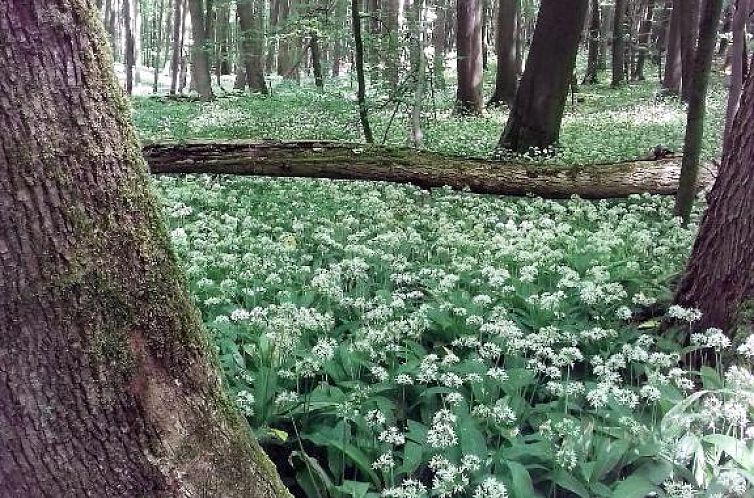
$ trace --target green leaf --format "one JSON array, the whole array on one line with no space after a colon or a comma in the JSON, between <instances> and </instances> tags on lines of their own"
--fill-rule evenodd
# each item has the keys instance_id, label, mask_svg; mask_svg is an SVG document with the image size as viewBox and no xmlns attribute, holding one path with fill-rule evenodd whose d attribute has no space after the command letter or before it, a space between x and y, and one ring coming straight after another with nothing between
<instances>
[{"instance_id":1,"label":"green leaf","mask_svg":"<svg viewBox=\"0 0 754 498\"><path fill-rule=\"evenodd\" d=\"M333 446L343 452L360 471L376 485L380 486L380 479L371 467L371 463L367 456L358 448L351 444L345 444L337 439L334 434L329 434L324 431L320 431L319 433L302 435L302 439L308 440L317 445L325 447Z\"/></svg>"},{"instance_id":2,"label":"green leaf","mask_svg":"<svg viewBox=\"0 0 754 498\"><path fill-rule=\"evenodd\" d=\"M511 483L509 488L515 498L530 498L536 495L529 472L526 467L517 462L511 461L507 461L506 465L511 475Z\"/></svg>"},{"instance_id":3,"label":"green leaf","mask_svg":"<svg viewBox=\"0 0 754 498\"><path fill-rule=\"evenodd\" d=\"M587 487L572 475L562 469L559 469L548 474L547 478L558 486L575 494L582 498L592 498Z\"/></svg>"},{"instance_id":4,"label":"green leaf","mask_svg":"<svg viewBox=\"0 0 754 498\"><path fill-rule=\"evenodd\" d=\"M612 498L644 498L653 492L659 489L657 485L645 477L640 475L633 474L617 484L613 491Z\"/></svg>"},{"instance_id":5,"label":"green leaf","mask_svg":"<svg viewBox=\"0 0 754 498\"><path fill-rule=\"evenodd\" d=\"M369 490L369 483L359 481L355 481L345 480L342 485L334 487L334 489L342 493L344 496L352 498L365 498Z\"/></svg>"}]
</instances>

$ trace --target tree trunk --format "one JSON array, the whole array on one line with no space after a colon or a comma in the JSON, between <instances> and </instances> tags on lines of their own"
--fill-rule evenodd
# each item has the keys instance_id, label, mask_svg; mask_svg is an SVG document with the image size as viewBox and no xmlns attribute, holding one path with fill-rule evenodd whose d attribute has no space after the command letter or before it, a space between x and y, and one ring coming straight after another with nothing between
<instances>
[{"instance_id":1,"label":"tree trunk","mask_svg":"<svg viewBox=\"0 0 754 498\"><path fill-rule=\"evenodd\" d=\"M546 166L450 156L410 149L400 149L325 141L240 141L150 144L143 149L152 173L188 174L197 173L387 181L412 184L425 188L449 186L458 189L468 188L475 193L510 195L535 195L553 198L567 198L573 195L589 198L627 197L632 194L648 193L670 195L677 191L679 172L679 158L628 161L623 163L576 166L566 169L560 166ZM711 183L711 173L706 172L699 180L700 188Z\"/></svg>"},{"instance_id":2,"label":"tree trunk","mask_svg":"<svg viewBox=\"0 0 754 498\"><path fill-rule=\"evenodd\" d=\"M700 0L681 0L679 4L682 8L680 37L681 51L681 66L682 71L681 92L681 97L684 102L689 102L692 97L693 87L693 79L696 75L695 53L697 46L697 41L699 30L699 18Z\"/></svg>"},{"instance_id":3,"label":"tree trunk","mask_svg":"<svg viewBox=\"0 0 754 498\"><path fill-rule=\"evenodd\" d=\"M625 80L624 64L625 62L625 30L626 0L615 0L615 12L613 21L612 50L612 73L611 86L615 88L623 84Z\"/></svg>"},{"instance_id":4,"label":"tree trunk","mask_svg":"<svg viewBox=\"0 0 754 498\"><path fill-rule=\"evenodd\" d=\"M754 162L754 78L747 78L740 108L734 119L729 138L724 148L722 163L715 183L707 199L708 204L690 259L676 295L676 302L682 305L696 307L703 312L701 320L697 325L700 330L710 327L718 327L733 333L737 322L747 330L751 328L751 307L754 296L754 233L754 180L751 166Z\"/></svg>"},{"instance_id":5,"label":"tree trunk","mask_svg":"<svg viewBox=\"0 0 754 498\"><path fill-rule=\"evenodd\" d=\"M601 5L602 15L602 20L600 36L600 44L598 68L601 72L607 70L607 56L611 38L612 38L612 30L613 20L615 13L614 5Z\"/></svg>"},{"instance_id":6,"label":"tree trunk","mask_svg":"<svg viewBox=\"0 0 754 498\"><path fill-rule=\"evenodd\" d=\"M224 3L220 3L217 7L217 29L216 27L217 43L218 63L215 70L217 85L221 87L221 77L230 74L229 51L229 39L230 9L228 4Z\"/></svg>"},{"instance_id":7,"label":"tree trunk","mask_svg":"<svg viewBox=\"0 0 754 498\"><path fill-rule=\"evenodd\" d=\"M425 71L423 15L424 0L413 0L411 15L412 46L411 51L411 64L414 77L414 96L411 109L409 144L416 148L422 148L424 144L421 124L422 108L424 101Z\"/></svg>"},{"instance_id":8,"label":"tree trunk","mask_svg":"<svg viewBox=\"0 0 754 498\"><path fill-rule=\"evenodd\" d=\"M159 79L161 64L161 51L163 43L163 24L164 0L159 0L159 3L155 5L157 12L155 16L154 28L157 32L156 37L155 50L156 52L153 65L153 93L158 93Z\"/></svg>"},{"instance_id":9,"label":"tree trunk","mask_svg":"<svg viewBox=\"0 0 754 498\"><path fill-rule=\"evenodd\" d=\"M731 50L732 54L732 60L726 116L725 129L725 134L726 140L729 135L735 115L738 109L744 81L745 77L744 70L744 63L746 56L746 25L749 15L751 0L737 0L732 22L733 42Z\"/></svg>"},{"instance_id":10,"label":"tree trunk","mask_svg":"<svg viewBox=\"0 0 754 498\"><path fill-rule=\"evenodd\" d=\"M173 29L172 49L171 70L171 79L170 94L175 96L177 89L182 47L181 46L182 23L183 17L182 8L184 0L174 0Z\"/></svg>"},{"instance_id":11,"label":"tree trunk","mask_svg":"<svg viewBox=\"0 0 754 498\"><path fill-rule=\"evenodd\" d=\"M655 7L655 0L647 0L646 5L646 12L639 29L638 42L638 55L635 70L632 75L633 79L641 81L646 79L644 72L646 60L650 52L650 44L652 31L653 19Z\"/></svg>"},{"instance_id":12,"label":"tree trunk","mask_svg":"<svg viewBox=\"0 0 754 498\"><path fill-rule=\"evenodd\" d=\"M362 27L359 0L351 0L352 27L354 39L355 62L357 77L357 100L360 120L366 143L373 143L373 137L367 111L366 102L366 86L364 64L364 48L362 36Z\"/></svg>"},{"instance_id":13,"label":"tree trunk","mask_svg":"<svg viewBox=\"0 0 754 498\"><path fill-rule=\"evenodd\" d=\"M319 40L319 36L316 30L311 32L310 37L310 44L309 42L311 53L313 74L315 81L315 86L320 89L324 89L324 79L321 61L321 49Z\"/></svg>"},{"instance_id":14,"label":"tree trunk","mask_svg":"<svg viewBox=\"0 0 754 498\"><path fill-rule=\"evenodd\" d=\"M596 84L598 81L599 59L600 35L601 29L600 0L590 0L591 10L589 27L588 54L586 73L583 80L583 84Z\"/></svg>"},{"instance_id":15,"label":"tree trunk","mask_svg":"<svg viewBox=\"0 0 754 498\"><path fill-rule=\"evenodd\" d=\"M187 0L189 10L191 18L192 41L191 62L191 73L193 86L201 98L209 100L214 97L211 86L210 69L208 47L208 40L206 34L206 24L204 7L202 0Z\"/></svg>"},{"instance_id":16,"label":"tree trunk","mask_svg":"<svg viewBox=\"0 0 754 498\"><path fill-rule=\"evenodd\" d=\"M436 0L435 8L436 10L436 16L432 33L434 53L433 58L433 75L435 86L440 89L446 89L445 74L445 58L447 23L447 0Z\"/></svg>"},{"instance_id":17,"label":"tree trunk","mask_svg":"<svg viewBox=\"0 0 754 498\"><path fill-rule=\"evenodd\" d=\"M127 94L131 95L133 90L134 78L135 52L134 54L135 46L132 28L131 9L131 2L134 0L123 0L122 9L123 24L124 28L125 66L125 89Z\"/></svg>"},{"instance_id":18,"label":"tree trunk","mask_svg":"<svg viewBox=\"0 0 754 498\"><path fill-rule=\"evenodd\" d=\"M383 54L385 63L385 73L390 91L394 93L397 89L399 82L400 52L401 45L400 34L400 8L401 0L386 0L385 3L386 8L381 11L384 23L386 44Z\"/></svg>"},{"instance_id":19,"label":"tree trunk","mask_svg":"<svg viewBox=\"0 0 754 498\"><path fill-rule=\"evenodd\" d=\"M681 45L681 17L683 14L683 8L678 5L684 0L673 0L673 5L671 15L670 23L668 28L665 70L662 82L663 88L673 94L677 95L680 94L682 74Z\"/></svg>"},{"instance_id":20,"label":"tree trunk","mask_svg":"<svg viewBox=\"0 0 754 498\"><path fill-rule=\"evenodd\" d=\"M483 78L482 57L482 0L457 1L457 64L458 82L455 108L458 114L481 114L483 110L482 89Z\"/></svg>"},{"instance_id":21,"label":"tree trunk","mask_svg":"<svg viewBox=\"0 0 754 498\"><path fill-rule=\"evenodd\" d=\"M516 54L518 27L518 19L521 0L500 0L498 7L497 20L495 35L497 59L495 90L487 105L498 105L505 102L510 108L513 104L518 84L518 68Z\"/></svg>"},{"instance_id":22,"label":"tree trunk","mask_svg":"<svg viewBox=\"0 0 754 498\"><path fill-rule=\"evenodd\" d=\"M268 94L268 89L264 78L263 69L264 57L261 45L260 28L252 3L253 0L239 0L237 3L237 11L239 23L239 35L246 82L251 91L264 94Z\"/></svg>"},{"instance_id":23,"label":"tree trunk","mask_svg":"<svg viewBox=\"0 0 754 498\"><path fill-rule=\"evenodd\" d=\"M499 147L521 153L529 153L533 148L546 149L558 142L564 108L573 75L581 30L588 5L588 0L542 0L533 40L526 66L514 105L499 143Z\"/></svg>"},{"instance_id":24,"label":"tree trunk","mask_svg":"<svg viewBox=\"0 0 754 498\"><path fill-rule=\"evenodd\" d=\"M699 45L695 52L694 68L691 87L688 93L688 111L682 167L678 193L676 197L675 214L682 217L684 223L688 223L695 197L701 148L704 131L704 120L706 112L706 100L708 84L716 42L717 29L722 9L723 0L705 0L699 32Z\"/></svg>"},{"instance_id":25,"label":"tree trunk","mask_svg":"<svg viewBox=\"0 0 754 498\"><path fill-rule=\"evenodd\" d=\"M150 191L148 176L128 114L128 103L118 89L102 26L89 0L14 0L4 3L0 20L0 74L14 76L0 79L0 161L0 403L0 495L11 497L62 496L177 496L288 497L271 464L253 440L248 426L231 408L221 389L209 340L188 295L161 216L159 204Z\"/></svg>"}]
</instances>

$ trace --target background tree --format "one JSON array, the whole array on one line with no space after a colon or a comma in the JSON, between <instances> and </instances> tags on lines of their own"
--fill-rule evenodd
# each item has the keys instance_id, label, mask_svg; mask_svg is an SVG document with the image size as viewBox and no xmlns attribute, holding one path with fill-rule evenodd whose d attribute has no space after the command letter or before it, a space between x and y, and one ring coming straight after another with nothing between
<instances>
[{"instance_id":1,"label":"background tree","mask_svg":"<svg viewBox=\"0 0 754 498\"><path fill-rule=\"evenodd\" d=\"M696 192L701 148L704 131L704 120L706 112L706 100L708 84L717 37L717 28L722 10L723 0L706 0L702 10L701 23L699 29L699 44L695 52L694 69L688 96L689 105L684 143L682 165L678 193L676 197L675 213L683 219L684 223L688 223Z\"/></svg>"},{"instance_id":2,"label":"background tree","mask_svg":"<svg viewBox=\"0 0 754 498\"><path fill-rule=\"evenodd\" d=\"M456 98L456 112L460 114L480 114L483 110L482 90L483 78L482 53L482 0L457 1L457 62L458 82Z\"/></svg>"},{"instance_id":3,"label":"background tree","mask_svg":"<svg viewBox=\"0 0 754 498\"><path fill-rule=\"evenodd\" d=\"M512 107L518 84L518 69L517 52L518 22L521 0L500 0L497 9L497 24L495 32L495 44L497 59L495 86L493 94L488 103L493 105L503 103Z\"/></svg>"},{"instance_id":4,"label":"background tree","mask_svg":"<svg viewBox=\"0 0 754 498\"><path fill-rule=\"evenodd\" d=\"M632 79L641 81L646 79L644 72L646 63L651 51L651 38L655 7L655 0L646 0L644 3L644 15L639 28L638 39L638 49L636 65L632 75Z\"/></svg>"},{"instance_id":5,"label":"background tree","mask_svg":"<svg viewBox=\"0 0 754 498\"><path fill-rule=\"evenodd\" d=\"M615 0L615 9L613 23L612 46L612 73L611 86L616 87L621 85L625 80L625 71L624 67L625 61L625 25L626 18L627 0Z\"/></svg>"},{"instance_id":6,"label":"background tree","mask_svg":"<svg viewBox=\"0 0 754 498\"><path fill-rule=\"evenodd\" d=\"M354 40L354 53L355 67L357 75L357 100L360 120L364 137L367 143L372 143L374 141L369 121L366 100L366 86L364 64L364 46L362 36L361 16L359 0L351 0L352 28Z\"/></svg>"},{"instance_id":7,"label":"background tree","mask_svg":"<svg viewBox=\"0 0 754 498\"><path fill-rule=\"evenodd\" d=\"M209 56L208 49L209 42L207 37L206 30L205 8L203 0L187 0L189 10L191 18L192 44L191 57L191 69L192 83L194 88L204 100L213 98L213 93L211 85Z\"/></svg>"},{"instance_id":8,"label":"background tree","mask_svg":"<svg viewBox=\"0 0 754 498\"><path fill-rule=\"evenodd\" d=\"M240 46L242 51L241 57L244 67L243 73L246 84L251 91L260 93L267 94L268 90L263 71L263 65L264 57L262 45L259 17L255 13L253 0L238 0L236 7L238 12Z\"/></svg>"},{"instance_id":9,"label":"background tree","mask_svg":"<svg viewBox=\"0 0 754 498\"><path fill-rule=\"evenodd\" d=\"M599 0L590 0L590 15L589 26L588 47L587 66L585 75L582 84L595 84L598 82L599 62L600 41L601 27L601 12Z\"/></svg>"},{"instance_id":10,"label":"background tree","mask_svg":"<svg viewBox=\"0 0 754 498\"><path fill-rule=\"evenodd\" d=\"M680 51L682 76L681 85L681 97L684 102L689 102L694 91L693 78L698 74L695 59L695 53L697 46L697 38L699 34L700 12L700 0L680 0L677 6L674 2L674 9L678 7L680 14ZM717 24L714 25L715 32L714 39L716 43L716 34Z\"/></svg>"},{"instance_id":11,"label":"background tree","mask_svg":"<svg viewBox=\"0 0 754 498\"><path fill-rule=\"evenodd\" d=\"M0 73L15 75L0 81L0 163L0 312L0 496L192 496L289 497L272 467L222 393L208 340L186 292L145 168L124 99L115 78L104 32L89 0L14 0L4 3L0 24Z\"/></svg>"},{"instance_id":12,"label":"background tree","mask_svg":"<svg viewBox=\"0 0 754 498\"><path fill-rule=\"evenodd\" d=\"M739 104L746 72L746 60L747 56L746 45L746 25L751 10L752 0L735 0L735 9L732 22L733 40L731 51L731 72L729 86L729 95L727 104L725 128L725 137L727 138L730 132L735 114L737 112Z\"/></svg>"},{"instance_id":13,"label":"background tree","mask_svg":"<svg viewBox=\"0 0 754 498\"><path fill-rule=\"evenodd\" d=\"M588 0L542 0L533 39L525 70L518 90L514 104L499 143L499 147L521 153L529 152L533 148L545 149L553 145L558 141L564 108L573 75L581 30L588 5Z\"/></svg>"}]
</instances>

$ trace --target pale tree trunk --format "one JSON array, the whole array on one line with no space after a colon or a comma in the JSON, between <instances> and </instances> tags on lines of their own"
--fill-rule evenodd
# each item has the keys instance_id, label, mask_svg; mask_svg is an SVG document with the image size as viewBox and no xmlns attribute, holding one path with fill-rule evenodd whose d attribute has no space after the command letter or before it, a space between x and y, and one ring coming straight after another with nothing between
<instances>
[{"instance_id":1,"label":"pale tree trunk","mask_svg":"<svg viewBox=\"0 0 754 498\"><path fill-rule=\"evenodd\" d=\"M732 334L738 324L742 330L750 330L752 326L751 310L754 303L754 188L754 171L751 166L754 162L754 78L748 78L745 84L740 110L735 116L729 137L724 148L723 157L715 184L707 198L707 207L685 272L676 295L676 300L680 305L696 307L702 311L702 319L697 325L700 330L710 327L719 327Z\"/></svg>"},{"instance_id":2,"label":"pale tree trunk","mask_svg":"<svg viewBox=\"0 0 754 498\"><path fill-rule=\"evenodd\" d=\"M683 9L678 5L683 0L672 0L672 9L666 41L666 56L665 69L662 84L663 88L669 92L676 95L680 93L682 76L681 43L681 17L683 14Z\"/></svg>"},{"instance_id":3,"label":"pale tree trunk","mask_svg":"<svg viewBox=\"0 0 754 498\"><path fill-rule=\"evenodd\" d=\"M751 0L737 0L732 23L733 38L733 42L731 50L732 61L730 78L725 127L725 135L726 139L730 133L734 117L738 109L745 76L744 66L746 55L746 26L749 13L752 4Z\"/></svg>"},{"instance_id":4,"label":"pale tree trunk","mask_svg":"<svg viewBox=\"0 0 754 498\"><path fill-rule=\"evenodd\" d=\"M598 81L599 60L601 25L600 0L590 0L590 5L591 9L590 14L589 28L588 49L587 68L582 84L596 84Z\"/></svg>"},{"instance_id":5,"label":"pale tree trunk","mask_svg":"<svg viewBox=\"0 0 754 498\"><path fill-rule=\"evenodd\" d=\"M675 214L683 219L684 224L688 223L695 197L701 149L704 131L704 122L706 111L706 101L708 84L716 42L718 25L722 8L723 0L705 0L699 30L699 43L695 53L693 73L691 81L691 86L688 90L688 112L679 190L676 197Z\"/></svg>"},{"instance_id":6,"label":"pale tree trunk","mask_svg":"<svg viewBox=\"0 0 754 498\"><path fill-rule=\"evenodd\" d=\"M137 86L141 84L141 74L140 67L142 63L141 34L141 17L140 0L133 0L132 30L134 43L134 82Z\"/></svg>"},{"instance_id":7,"label":"pale tree trunk","mask_svg":"<svg viewBox=\"0 0 754 498\"><path fill-rule=\"evenodd\" d=\"M650 47L654 14L655 6L655 0L646 0L646 11L643 19L640 25L638 39L639 46L637 60L635 69L632 75L633 79L641 81L646 79L644 72L646 61L650 52Z\"/></svg>"},{"instance_id":8,"label":"pale tree trunk","mask_svg":"<svg viewBox=\"0 0 754 498\"><path fill-rule=\"evenodd\" d=\"M285 0L270 0L269 29L271 35L268 39L268 51L265 60L265 71L268 73L272 73L276 68L276 55L278 51L279 44L277 39L278 35L281 2Z\"/></svg>"},{"instance_id":9,"label":"pale tree trunk","mask_svg":"<svg viewBox=\"0 0 754 498\"><path fill-rule=\"evenodd\" d=\"M288 496L272 466L252 438L247 424L232 410L221 389L210 343L189 297L161 217L159 203L150 192L148 174L127 112L128 104L117 87L104 32L93 10L94 3L82 0L13 0L4 3L0 24L0 74L14 74L0 82L0 190L0 360L0 495L11 497L61 496L160 497L213 496L273 498Z\"/></svg>"},{"instance_id":10,"label":"pale tree trunk","mask_svg":"<svg viewBox=\"0 0 754 498\"><path fill-rule=\"evenodd\" d=\"M456 113L461 114L481 114L483 109L482 90L483 77L482 58L482 0L457 1L457 61L458 83L456 99Z\"/></svg>"},{"instance_id":11,"label":"pale tree trunk","mask_svg":"<svg viewBox=\"0 0 754 498\"><path fill-rule=\"evenodd\" d=\"M532 148L545 149L557 143L565 104L573 75L581 30L588 6L588 0L542 0L531 47L522 79L516 97L514 105L499 143L499 147L521 153L528 153Z\"/></svg>"},{"instance_id":12,"label":"pale tree trunk","mask_svg":"<svg viewBox=\"0 0 754 498\"><path fill-rule=\"evenodd\" d=\"M237 3L237 10L239 22L239 37L241 41L242 57L244 65L244 72L247 85L252 92L267 94L268 90L264 77L263 69L264 57L261 40L261 26L257 16L254 11L253 0L239 0Z\"/></svg>"},{"instance_id":13,"label":"pale tree trunk","mask_svg":"<svg viewBox=\"0 0 754 498\"><path fill-rule=\"evenodd\" d=\"M159 78L161 66L161 51L163 43L163 26L164 4L164 0L159 0L159 3L156 4L157 12L155 16L153 25L156 32L157 30L155 47L156 53L153 63L153 93L158 93Z\"/></svg>"},{"instance_id":14,"label":"pale tree trunk","mask_svg":"<svg viewBox=\"0 0 754 498\"><path fill-rule=\"evenodd\" d=\"M191 68L192 84L202 99L213 99L213 94L211 86L210 69L208 49L208 40L206 34L206 27L205 12L202 0L187 0L191 19L192 42L191 59Z\"/></svg>"},{"instance_id":15,"label":"pale tree trunk","mask_svg":"<svg viewBox=\"0 0 754 498\"><path fill-rule=\"evenodd\" d=\"M435 10L436 16L432 32L434 53L433 60L433 76L435 84L438 88L443 89L446 87L445 76L445 56L447 28L447 0L435 0Z\"/></svg>"},{"instance_id":16,"label":"pale tree trunk","mask_svg":"<svg viewBox=\"0 0 754 498\"><path fill-rule=\"evenodd\" d=\"M613 4L601 5L602 15L600 38L600 45L598 63L598 69L603 71L607 69L607 56L608 54L612 30L613 20L615 14L615 10Z\"/></svg>"},{"instance_id":17,"label":"pale tree trunk","mask_svg":"<svg viewBox=\"0 0 754 498\"><path fill-rule=\"evenodd\" d=\"M424 41L423 18L423 14L424 0L413 0L411 15L411 30L413 35L411 55L411 59L412 70L414 77L414 97L411 112L411 127L409 139L409 144L416 148L423 148L423 134L421 123L422 108L424 99L425 73Z\"/></svg>"},{"instance_id":18,"label":"pale tree trunk","mask_svg":"<svg viewBox=\"0 0 754 498\"><path fill-rule=\"evenodd\" d=\"M625 60L625 44L624 40L625 32L625 23L627 0L615 0L615 12L613 21L612 50L612 74L611 87L617 87L623 84L625 80L624 64Z\"/></svg>"},{"instance_id":19,"label":"pale tree trunk","mask_svg":"<svg viewBox=\"0 0 754 498\"><path fill-rule=\"evenodd\" d=\"M184 0L174 0L173 5L173 23L172 46L171 66L170 69L171 77L170 94L175 95L177 90L182 48L181 46L182 24L184 16L183 13L183 6Z\"/></svg>"},{"instance_id":20,"label":"pale tree trunk","mask_svg":"<svg viewBox=\"0 0 754 498\"><path fill-rule=\"evenodd\" d=\"M391 92L395 92L398 86L399 80L400 44L400 25L399 20L401 0L385 0L385 7L382 11L383 19L385 30L384 37L386 41L384 53L385 69L388 84Z\"/></svg>"},{"instance_id":21,"label":"pale tree trunk","mask_svg":"<svg viewBox=\"0 0 754 498\"><path fill-rule=\"evenodd\" d=\"M487 105L506 103L509 107L513 105L518 84L517 44L518 22L521 0L500 0L498 6L496 31L495 32L497 59L495 90Z\"/></svg>"}]
</instances>

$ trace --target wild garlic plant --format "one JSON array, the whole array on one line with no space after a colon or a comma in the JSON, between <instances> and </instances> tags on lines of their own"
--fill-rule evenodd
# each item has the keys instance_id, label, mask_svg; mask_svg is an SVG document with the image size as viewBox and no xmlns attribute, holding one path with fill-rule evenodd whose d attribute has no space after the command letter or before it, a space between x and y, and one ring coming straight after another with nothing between
<instances>
[{"instance_id":1,"label":"wild garlic plant","mask_svg":"<svg viewBox=\"0 0 754 498\"><path fill-rule=\"evenodd\" d=\"M679 361L688 351L657 333L652 322L638 323L633 319L640 306L669 302L668 281L681 269L695 229L682 227L671 215L672 199L638 195L622 202L494 198L441 189L429 193L415 188L353 182L196 177L159 179L174 244L188 276L191 290L213 336L231 393L289 484L302 496L528 498L534 496L681 496L685 489L714 491L721 483L740 484L734 474L749 479L742 455L721 448L721 436L748 447L750 406L733 395L751 384L748 363L715 378L712 371L686 372ZM692 337L692 348L720 350L731 347L717 329ZM693 324L697 311L671 307L668 315ZM747 359L754 355L754 341L740 345ZM715 464L707 457L713 444L719 450ZM692 460L678 458L688 448L694 449Z\"/></svg>"}]
</instances>

